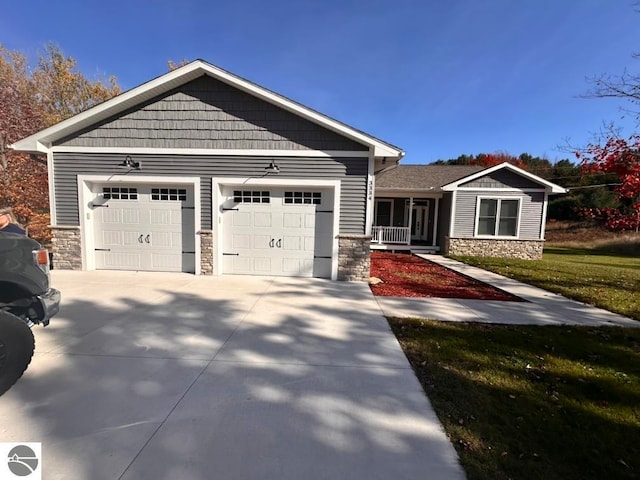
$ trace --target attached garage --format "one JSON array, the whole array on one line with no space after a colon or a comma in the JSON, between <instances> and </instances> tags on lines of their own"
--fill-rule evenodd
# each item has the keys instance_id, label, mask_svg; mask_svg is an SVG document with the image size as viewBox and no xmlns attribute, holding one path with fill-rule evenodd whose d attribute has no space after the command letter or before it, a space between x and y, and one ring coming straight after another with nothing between
<instances>
[{"instance_id":1,"label":"attached garage","mask_svg":"<svg viewBox=\"0 0 640 480\"><path fill-rule=\"evenodd\" d=\"M174 70L11 145L16 150L46 156L48 165L53 259L55 269L102 269L209 274L304 276L351 280L367 280L375 171L394 166L404 153L399 148L199 59Z\"/></svg>"}]
</instances>

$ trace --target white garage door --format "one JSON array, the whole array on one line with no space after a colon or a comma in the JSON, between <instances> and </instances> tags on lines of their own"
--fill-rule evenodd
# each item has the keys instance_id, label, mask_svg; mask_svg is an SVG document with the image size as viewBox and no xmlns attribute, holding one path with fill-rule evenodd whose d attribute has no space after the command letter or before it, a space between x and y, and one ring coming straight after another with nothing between
<instances>
[{"instance_id":1,"label":"white garage door","mask_svg":"<svg viewBox=\"0 0 640 480\"><path fill-rule=\"evenodd\" d=\"M274 188L255 190L228 186L224 191L226 199L223 205L223 273L287 276L309 276L329 278L331 274L333 215L333 191L329 189L318 189Z\"/></svg>"},{"instance_id":2,"label":"white garage door","mask_svg":"<svg viewBox=\"0 0 640 480\"><path fill-rule=\"evenodd\" d=\"M97 269L156 271L174 271L195 272L195 261L194 206L192 189L186 186L148 185L106 185L97 186L97 196L93 202L95 255L95 264Z\"/></svg>"}]
</instances>

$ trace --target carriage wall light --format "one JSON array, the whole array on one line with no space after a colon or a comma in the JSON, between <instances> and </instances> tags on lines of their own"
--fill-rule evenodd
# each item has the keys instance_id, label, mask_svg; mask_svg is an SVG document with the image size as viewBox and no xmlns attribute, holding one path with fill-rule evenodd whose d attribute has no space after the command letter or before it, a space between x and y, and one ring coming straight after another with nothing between
<instances>
[{"instance_id":1,"label":"carriage wall light","mask_svg":"<svg viewBox=\"0 0 640 480\"><path fill-rule=\"evenodd\" d=\"M123 168L127 168L135 170L141 170L141 163L140 161L136 161L131 158L131 156L127 155L123 161L117 166Z\"/></svg>"},{"instance_id":2,"label":"carriage wall light","mask_svg":"<svg viewBox=\"0 0 640 480\"><path fill-rule=\"evenodd\" d=\"M276 164L274 160L273 159L267 167L265 167L265 171L268 173L279 173L280 169L280 167Z\"/></svg>"}]
</instances>

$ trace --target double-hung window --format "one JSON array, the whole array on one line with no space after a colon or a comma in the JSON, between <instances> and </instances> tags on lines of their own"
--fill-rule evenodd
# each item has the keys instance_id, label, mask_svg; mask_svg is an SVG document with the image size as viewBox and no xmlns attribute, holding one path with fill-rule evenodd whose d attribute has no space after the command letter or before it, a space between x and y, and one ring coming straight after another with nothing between
<instances>
[{"instance_id":1,"label":"double-hung window","mask_svg":"<svg viewBox=\"0 0 640 480\"><path fill-rule=\"evenodd\" d=\"M476 236L517 237L518 233L519 207L520 199L494 198L480 198L478 204L478 208L476 228Z\"/></svg>"}]
</instances>

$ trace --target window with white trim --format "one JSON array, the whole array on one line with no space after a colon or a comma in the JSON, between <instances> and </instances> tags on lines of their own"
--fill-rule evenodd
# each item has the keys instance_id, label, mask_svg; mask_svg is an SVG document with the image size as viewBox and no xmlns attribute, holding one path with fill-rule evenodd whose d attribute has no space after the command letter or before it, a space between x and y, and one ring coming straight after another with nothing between
<instances>
[{"instance_id":1,"label":"window with white trim","mask_svg":"<svg viewBox=\"0 0 640 480\"><path fill-rule=\"evenodd\" d=\"M479 198L476 232L477 236L517 237L519 207L520 199L494 198Z\"/></svg>"}]
</instances>

